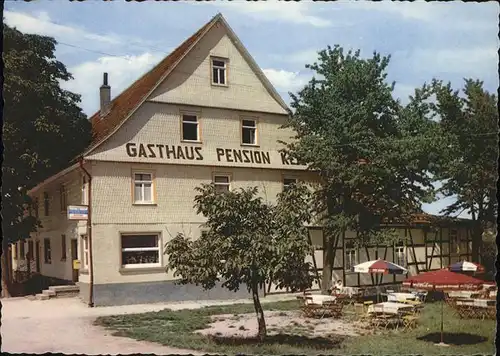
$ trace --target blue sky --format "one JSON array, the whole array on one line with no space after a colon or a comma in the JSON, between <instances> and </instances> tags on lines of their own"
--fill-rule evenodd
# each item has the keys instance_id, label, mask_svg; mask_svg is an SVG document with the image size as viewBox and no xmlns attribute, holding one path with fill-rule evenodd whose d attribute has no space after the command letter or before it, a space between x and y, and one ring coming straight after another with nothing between
<instances>
[{"instance_id":1,"label":"blue sky","mask_svg":"<svg viewBox=\"0 0 500 356\"><path fill-rule=\"evenodd\" d=\"M98 109L98 89L104 71L109 72L113 96L119 93L176 47L218 12L222 13L232 28L285 100L289 101L288 91L296 92L310 79L311 75L303 66L316 60L316 52L328 46L338 44L346 49L361 49L361 56L371 56L375 50L384 55L392 55L387 78L396 82L395 95L404 102L415 88L435 77L452 83L455 88L460 88L466 76L483 80L488 91L496 91L498 87L498 23L499 5L494 2L476 3L450 2L393 2L341 1L330 3L305 1L297 2L270 1L264 2L225 1L199 2L122 2L85 1L81 3L56 0L31 2L6 2L4 16L6 22L24 32L53 36L59 43L56 53L58 59L66 65L75 79L63 86L82 95L82 107L89 116ZM423 207L429 213L436 213L453 199L446 199Z\"/></svg>"}]
</instances>

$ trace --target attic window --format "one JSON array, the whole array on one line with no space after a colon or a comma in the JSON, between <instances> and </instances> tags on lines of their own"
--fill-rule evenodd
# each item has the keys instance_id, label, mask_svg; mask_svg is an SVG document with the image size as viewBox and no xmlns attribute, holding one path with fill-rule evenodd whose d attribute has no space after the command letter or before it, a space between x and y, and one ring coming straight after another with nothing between
<instances>
[{"instance_id":1,"label":"attic window","mask_svg":"<svg viewBox=\"0 0 500 356\"><path fill-rule=\"evenodd\" d=\"M227 79L226 81L227 71L227 60L219 58L212 58L211 60L212 74L212 84L219 85L223 85L223 86L227 85Z\"/></svg>"}]
</instances>

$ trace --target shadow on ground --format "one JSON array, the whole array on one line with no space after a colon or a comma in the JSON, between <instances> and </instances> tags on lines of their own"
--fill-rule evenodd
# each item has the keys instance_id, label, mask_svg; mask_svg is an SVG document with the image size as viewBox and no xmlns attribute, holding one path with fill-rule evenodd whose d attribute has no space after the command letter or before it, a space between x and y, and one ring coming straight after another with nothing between
<instances>
[{"instance_id":1,"label":"shadow on ground","mask_svg":"<svg viewBox=\"0 0 500 356\"><path fill-rule=\"evenodd\" d=\"M465 345L472 345L482 343L488 340L488 338L478 335L471 334L465 333L443 333L443 337L444 343L452 345L460 346ZM418 340L436 343L439 343L441 340L441 334L438 332L434 333L431 333L417 338Z\"/></svg>"},{"instance_id":2,"label":"shadow on ground","mask_svg":"<svg viewBox=\"0 0 500 356\"><path fill-rule=\"evenodd\" d=\"M315 349L320 349L339 348L341 344L345 339L345 337L337 336L329 338L317 337L309 337L297 335L281 334L276 335L268 335L263 343L256 337L234 337L212 336L209 338L215 343L221 345L241 346L252 345L271 345L276 344L294 346L307 347Z\"/></svg>"}]
</instances>

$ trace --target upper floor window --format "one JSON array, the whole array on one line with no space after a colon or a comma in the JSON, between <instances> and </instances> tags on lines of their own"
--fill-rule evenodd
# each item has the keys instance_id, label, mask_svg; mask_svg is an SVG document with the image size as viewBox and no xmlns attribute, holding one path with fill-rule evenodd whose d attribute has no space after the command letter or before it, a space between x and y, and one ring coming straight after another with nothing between
<instances>
[{"instance_id":1,"label":"upper floor window","mask_svg":"<svg viewBox=\"0 0 500 356\"><path fill-rule=\"evenodd\" d=\"M44 207L44 216L49 216L49 196L47 192L45 192L43 193Z\"/></svg>"},{"instance_id":2,"label":"upper floor window","mask_svg":"<svg viewBox=\"0 0 500 356\"><path fill-rule=\"evenodd\" d=\"M197 115L187 114L182 114L182 141L200 141L199 128L199 123Z\"/></svg>"},{"instance_id":3,"label":"upper floor window","mask_svg":"<svg viewBox=\"0 0 500 356\"><path fill-rule=\"evenodd\" d=\"M133 195L134 203L138 204L142 204L153 203L153 177L151 173L134 173L134 188Z\"/></svg>"},{"instance_id":4,"label":"upper floor window","mask_svg":"<svg viewBox=\"0 0 500 356\"><path fill-rule=\"evenodd\" d=\"M86 176L82 176L82 181L81 192L82 190L81 203L84 205L88 205L88 201L87 182L87 178Z\"/></svg>"},{"instance_id":5,"label":"upper floor window","mask_svg":"<svg viewBox=\"0 0 500 356\"><path fill-rule=\"evenodd\" d=\"M61 212L62 212L66 211L67 203L67 195L65 186L62 183L60 186L60 206Z\"/></svg>"},{"instance_id":6,"label":"upper floor window","mask_svg":"<svg viewBox=\"0 0 500 356\"><path fill-rule=\"evenodd\" d=\"M220 193L230 191L230 177L229 175L217 174L218 175L214 175L214 179L213 181L215 185L216 191Z\"/></svg>"},{"instance_id":7,"label":"upper floor window","mask_svg":"<svg viewBox=\"0 0 500 356\"><path fill-rule=\"evenodd\" d=\"M289 188L294 185L297 184L297 180L296 178L284 177L283 182L283 186L284 190Z\"/></svg>"},{"instance_id":8,"label":"upper floor window","mask_svg":"<svg viewBox=\"0 0 500 356\"><path fill-rule=\"evenodd\" d=\"M212 58L211 60L212 74L212 84L221 85L227 85L227 60L219 58Z\"/></svg>"},{"instance_id":9,"label":"upper floor window","mask_svg":"<svg viewBox=\"0 0 500 356\"><path fill-rule=\"evenodd\" d=\"M256 145L257 143L257 124L256 120L248 119L244 119L241 121L242 125L242 144Z\"/></svg>"}]
</instances>

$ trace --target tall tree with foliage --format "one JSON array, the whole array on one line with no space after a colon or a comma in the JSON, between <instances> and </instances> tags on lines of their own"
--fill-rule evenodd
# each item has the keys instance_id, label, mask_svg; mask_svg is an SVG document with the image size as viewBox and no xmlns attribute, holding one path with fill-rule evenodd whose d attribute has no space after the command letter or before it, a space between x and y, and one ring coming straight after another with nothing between
<instances>
[{"instance_id":1,"label":"tall tree with foliage","mask_svg":"<svg viewBox=\"0 0 500 356\"><path fill-rule=\"evenodd\" d=\"M206 224L207 232L197 239L192 240L180 233L166 244L165 252L169 256L168 269L174 270L174 276L181 277L178 283L199 285L208 290L219 284L231 291L238 291L242 284L252 295L258 323L258 336L262 341L266 335L266 325L259 295L265 283L273 283L279 288L288 288L295 292L311 287L313 278L310 263L305 262L305 257L313 252L308 240L308 231L305 225L310 220L309 193L305 186L297 185L296 189L289 189L278 195L276 205L267 204L260 198L256 187L221 193L217 192L214 185L204 185L196 188L199 193L194 200L198 214L203 214L207 220Z\"/></svg>"},{"instance_id":2,"label":"tall tree with foliage","mask_svg":"<svg viewBox=\"0 0 500 356\"><path fill-rule=\"evenodd\" d=\"M445 196L456 196L457 200L442 211L448 215L457 215L463 212L470 214L475 225L472 247L472 259L478 262L483 234L488 228L494 228L496 223L497 201L496 197L498 173L498 116L497 97L484 89L481 81L470 79L465 79L464 87L461 94L459 90L454 90L451 84L436 80L432 82L432 91L436 96L436 103L432 105L433 110L439 119L442 133L441 159L435 176L443 182L440 192Z\"/></svg>"},{"instance_id":3,"label":"tall tree with foliage","mask_svg":"<svg viewBox=\"0 0 500 356\"><path fill-rule=\"evenodd\" d=\"M89 144L91 136L90 124L78 105L80 96L60 88L60 83L72 79L63 63L56 60L54 52L57 43L53 38L23 33L4 24L3 28L4 32L4 81L3 85L4 103L3 115L4 119L3 137L4 151L2 166L2 211L3 225L2 284L3 294L8 295L8 270L5 258L8 244L29 236L30 232L37 230L38 221L33 217L25 216L26 206L32 203L26 194L29 189L70 164L71 160Z\"/></svg>"},{"instance_id":4,"label":"tall tree with foliage","mask_svg":"<svg viewBox=\"0 0 500 356\"><path fill-rule=\"evenodd\" d=\"M286 144L286 152L298 162L306 165L319 174L321 182L315 194L315 206L319 221L324 227L325 246L322 290L326 292L331 284L335 242L346 230L357 231L359 245L396 242L400 237L390 230L380 228L381 219L390 218L408 219L412 213L420 210L421 202L426 200L432 190L431 179L428 170L431 162L432 142L429 138L435 133L436 125L428 116L428 112L421 102L422 93L417 92L405 108L392 96L394 85L386 82L386 71L390 58L374 53L372 58L362 59L359 51L345 53L340 46L319 51L317 63L305 66L315 72L315 76L298 94L291 94L293 113L285 126L296 131L295 141Z\"/></svg>"}]
</instances>

